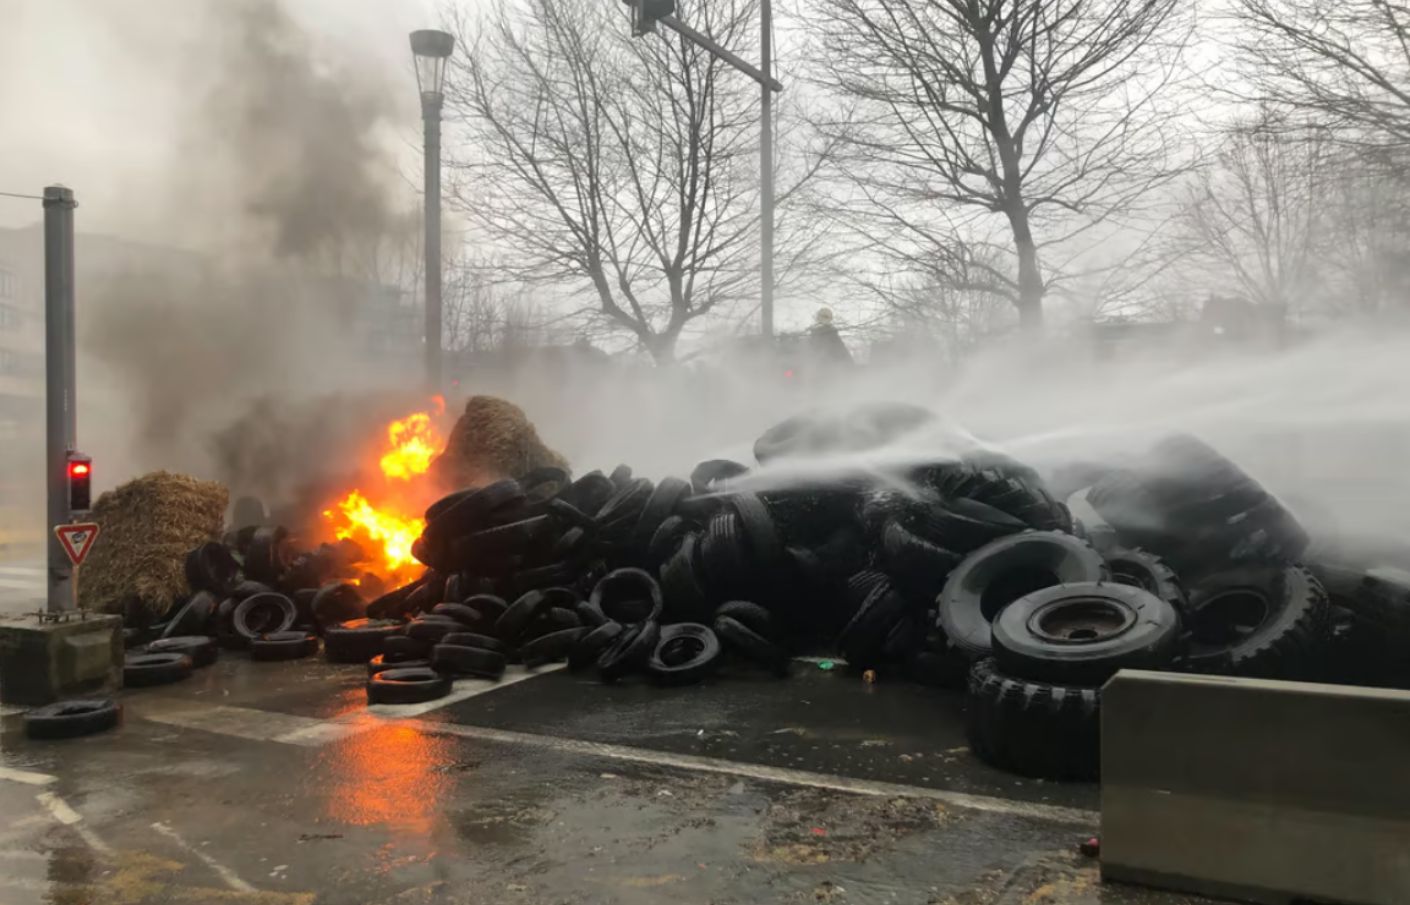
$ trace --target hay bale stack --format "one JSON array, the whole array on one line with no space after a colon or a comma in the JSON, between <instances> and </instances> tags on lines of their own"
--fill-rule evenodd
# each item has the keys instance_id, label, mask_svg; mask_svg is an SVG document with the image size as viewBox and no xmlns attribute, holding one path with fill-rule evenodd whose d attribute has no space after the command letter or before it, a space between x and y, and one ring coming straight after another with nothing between
<instances>
[{"instance_id":1,"label":"hay bale stack","mask_svg":"<svg viewBox=\"0 0 1410 905\"><path fill-rule=\"evenodd\" d=\"M524 411L512 403L497 397L478 395L469 398L463 412L454 425L445 450L432 464L431 473L447 490L484 485L505 478L518 478L539 467L569 468L565 458L544 445Z\"/></svg>"},{"instance_id":2,"label":"hay bale stack","mask_svg":"<svg viewBox=\"0 0 1410 905\"><path fill-rule=\"evenodd\" d=\"M93 519L102 530L82 569L79 587L80 605L94 610L130 614L137 610L153 621L167 613L178 599L188 593L184 570L185 553L202 543L220 538L230 493L222 484L161 471L137 478L101 495L92 510Z\"/></svg>"}]
</instances>

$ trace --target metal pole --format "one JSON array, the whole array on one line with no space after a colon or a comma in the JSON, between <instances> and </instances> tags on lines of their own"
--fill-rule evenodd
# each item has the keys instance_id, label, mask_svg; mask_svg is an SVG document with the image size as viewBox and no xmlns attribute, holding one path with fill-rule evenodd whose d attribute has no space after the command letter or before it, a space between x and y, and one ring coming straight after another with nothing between
<instances>
[{"instance_id":1,"label":"metal pole","mask_svg":"<svg viewBox=\"0 0 1410 905\"><path fill-rule=\"evenodd\" d=\"M784 91L784 86L778 80L758 69L727 49L711 38L688 25L672 15L661 16L657 21L731 65L736 70L748 76L757 82L779 92Z\"/></svg>"},{"instance_id":2,"label":"metal pole","mask_svg":"<svg viewBox=\"0 0 1410 905\"><path fill-rule=\"evenodd\" d=\"M46 389L48 568L47 611L52 614L68 611L74 607L71 565L53 529L70 521L68 493L67 456L76 443L76 404L74 338L74 211L76 204L71 189L51 185L44 190L45 262Z\"/></svg>"},{"instance_id":3,"label":"metal pole","mask_svg":"<svg viewBox=\"0 0 1410 905\"><path fill-rule=\"evenodd\" d=\"M761 201L761 323L763 337L773 337L774 267L774 183L773 160L773 90L766 83L762 88L760 165ZM766 77L772 78L771 0L760 0L761 20L761 69Z\"/></svg>"},{"instance_id":4,"label":"metal pole","mask_svg":"<svg viewBox=\"0 0 1410 905\"><path fill-rule=\"evenodd\" d=\"M425 197L424 204L425 282L426 308L425 313L426 371L429 393L440 393L442 386L442 280L441 257L441 184L440 175L441 101L439 97L423 96Z\"/></svg>"}]
</instances>

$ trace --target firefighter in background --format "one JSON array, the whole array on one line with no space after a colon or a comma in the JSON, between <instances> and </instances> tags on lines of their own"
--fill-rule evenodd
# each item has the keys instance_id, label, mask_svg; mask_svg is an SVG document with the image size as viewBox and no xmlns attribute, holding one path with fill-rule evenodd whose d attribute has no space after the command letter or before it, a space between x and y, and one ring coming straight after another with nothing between
<instances>
[{"instance_id":1,"label":"firefighter in background","mask_svg":"<svg viewBox=\"0 0 1410 905\"><path fill-rule=\"evenodd\" d=\"M814 323L808 332L806 346L810 364L819 371L824 371L849 367L855 363L850 353L834 324L833 312L826 306L816 312Z\"/></svg>"}]
</instances>

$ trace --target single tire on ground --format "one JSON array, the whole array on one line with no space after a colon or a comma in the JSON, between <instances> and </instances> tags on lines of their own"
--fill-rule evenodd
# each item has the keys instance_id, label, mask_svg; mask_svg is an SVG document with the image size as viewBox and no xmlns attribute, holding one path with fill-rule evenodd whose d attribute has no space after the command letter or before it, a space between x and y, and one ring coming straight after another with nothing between
<instances>
[{"instance_id":1,"label":"single tire on ground","mask_svg":"<svg viewBox=\"0 0 1410 905\"><path fill-rule=\"evenodd\" d=\"M318 636L312 632L294 631L287 631L266 634L252 640L250 646L251 660L265 662L286 661L300 659L316 654L319 646Z\"/></svg>"},{"instance_id":2,"label":"single tire on ground","mask_svg":"<svg viewBox=\"0 0 1410 905\"><path fill-rule=\"evenodd\" d=\"M179 653L156 653L154 654L130 654L125 657L123 677L125 687L143 687L172 683L189 677L194 667L190 657Z\"/></svg>"},{"instance_id":3,"label":"single tire on ground","mask_svg":"<svg viewBox=\"0 0 1410 905\"><path fill-rule=\"evenodd\" d=\"M1099 688L1067 686L1017 679L999 672L991 658L977 661L970 671L965 729L971 750L980 759L996 767L1025 776L1057 780L1097 780L1100 771Z\"/></svg>"},{"instance_id":4,"label":"single tire on ground","mask_svg":"<svg viewBox=\"0 0 1410 905\"><path fill-rule=\"evenodd\" d=\"M176 636L156 640L147 645L146 653L180 653L191 657L194 668L203 668L213 664L218 660L219 649L212 637L199 636Z\"/></svg>"},{"instance_id":5,"label":"single tire on ground","mask_svg":"<svg viewBox=\"0 0 1410 905\"><path fill-rule=\"evenodd\" d=\"M366 687L369 704L388 704L393 705L419 703L437 699L446 695L452 688L452 680L431 669L421 668L395 668L385 670L369 677Z\"/></svg>"},{"instance_id":6,"label":"single tire on ground","mask_svg":"<svg viewBox=\"0 0 1410 905\"><path fill-rule=\"evenodd\" d=\"M453 675L498 680L503 674L507 666L507 660L504 654L480 648L441 643L432 648L431 661L433 668L440 672Z\"/></svg>"},{"instance_id":7,"label":"single tire on ground","mask_svg":"<svg viewBox=\"0 0 1410 905\"><path fill-rule=\"evenodd\" d=\"M112 729L121 723L122 707L117 701L105 699L77 699L51 704L28 711L24 717L24 727L28 738L51 740L81 737Z\"/></svg>"},{"instance_id":8,"label":"single tire on ground","mask_svg":"<svg viewBox=\"0 0 1410 905\"><path fill-rule=\"evenodd\" d=\"M360 618L328 626L324 631L324 651L327 661L337 663L362 663L383 652L386 641L401 632L404 624L397 620L381 620L366 618Z\"/></svg>"},{"instance_id":9,"label":"single tire on ground","mask_svg":"<svg viewBox=\"0 0 1410 905\"><path fill-rule=\"evenodd\" d=\"M701 682L720 665L723 654L723 647L714 632L706 626L692 623L681 623L663 627L655 648L646 664L646 672L659 683L667 685L685 685Z\"/></svg>"}]
</instances>

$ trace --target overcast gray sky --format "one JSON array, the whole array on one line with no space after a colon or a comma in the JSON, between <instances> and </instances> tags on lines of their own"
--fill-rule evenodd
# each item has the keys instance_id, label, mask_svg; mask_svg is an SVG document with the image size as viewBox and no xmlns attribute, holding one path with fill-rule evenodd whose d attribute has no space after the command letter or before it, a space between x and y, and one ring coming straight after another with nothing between
<instances>
[{"instance_id":1,"label":"overcast gray sky","mask_svg":"<svg viewBox=\"0 0 1410 905\"><path fill-rule=\"evenodd\" d=\"M168 240L181 232L170 228L164 204L145 204L143 198L166 198L180 155L193 152L183 141L182 119L202 87L203 62L214 58L212 41L219 41L221 29L210 26L233 7L229 0L0 0L0 191L37 193L45 184L62 183L74 188L81 203L80 228ZM415 158L405 147L416 139L419 128L406 32L436 22L436 0L280 0L280 5L306 29L320 57L342 64L352 59L365 74L388 79L404 97L406 129L386 137L401 156ZM24 225L38 219L37 203L0 198L0 226Z\"/></svg>"}]
</instances>

